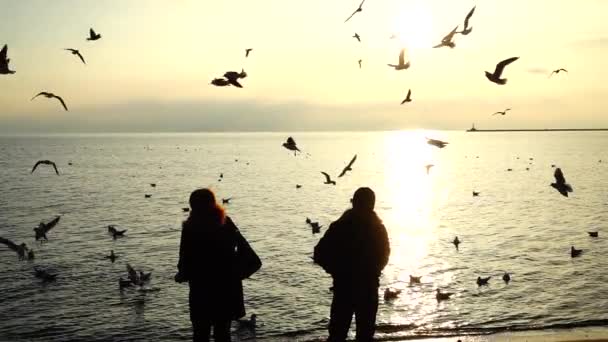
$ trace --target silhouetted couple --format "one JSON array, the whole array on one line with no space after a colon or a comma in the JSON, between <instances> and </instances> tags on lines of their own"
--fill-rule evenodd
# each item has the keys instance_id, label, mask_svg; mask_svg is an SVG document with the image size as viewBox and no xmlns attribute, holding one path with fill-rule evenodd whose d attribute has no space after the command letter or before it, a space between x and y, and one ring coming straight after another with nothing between
<instances>
[{"instance_id":1,"label":"silhouetted couple","mask_svg":"<svg viewBox=\"0 0 608 342\"><path fill-rule=\"evenodd\" d=\"M183 224L178 271L174 279L179 282L189 281L190 290L189 301L194 341L208 341L212 326L215 342L230 341L230 321L245 316L242 282L261 267L261 262L233 222L216 202L213 193L207 189L197 189L190 196L190 217ZM333 301L331 307L328 342L346 341L353 314L357 317L357 341L373 341L378 303L379 277L388 260L390 249L386 229L374 211L375 195L370 188L358 188L352 199L353 208L348 210L336 221L332 223L314 250L314 261L333 277Z\"/></svg>"}]
</instances>

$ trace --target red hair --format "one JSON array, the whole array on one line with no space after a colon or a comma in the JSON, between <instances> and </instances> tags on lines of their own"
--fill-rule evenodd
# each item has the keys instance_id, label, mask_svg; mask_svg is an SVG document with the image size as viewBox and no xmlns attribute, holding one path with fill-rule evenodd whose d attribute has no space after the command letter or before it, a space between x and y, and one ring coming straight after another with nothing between
<instances>
[{"instance_id":1,"label":"red hair","mask_svg":"<svg viewBox=\"0 0 608 342\"><path fill-rule=\"evenodd\" d=\"M226 217L224 208L219 205L216 201L214 193L209 189L204 188L200 189L197 189L192 192L189 199L190 206L192 210L189 218L195 217L205 219L209 219L215 223L223 225Z\"/></svg>"}]
</instances>

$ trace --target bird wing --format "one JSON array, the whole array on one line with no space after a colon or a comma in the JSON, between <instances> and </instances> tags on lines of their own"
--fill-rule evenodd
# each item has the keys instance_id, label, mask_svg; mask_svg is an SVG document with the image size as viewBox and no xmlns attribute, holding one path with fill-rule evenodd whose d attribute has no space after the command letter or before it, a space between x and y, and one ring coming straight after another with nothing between
<instances>
[{"instance_id":1,"label":"bird wing","mask_svg":"<svg viewBox=\"0 0 608 342\"><path fill-rule=\"evenodd\" d=\"M359 6L358 9L362 9L362 7L364 3L366 0L362 0L362 1Z\"/></svg>"},{"instance_id":2,"label":"bird wing","mask_svg":"<svg viewBox=\"0 0 608 342\"><path fill-rule=\"evenodd\" d=\"M7 52L8 48L6 43L0 51L0 61L7 61Z\"/></svg>"},{"instance_id":3,"label":"bird wing","mask_svg":"<svg viewBox=\"0 0 608 342\"><path fill-rule=\"evenodd\" d=\"M494 112L496 113L492 114L493 115L502 114L502 112Z\"/></svg>"},{"instance_id":4,"label":"bird wing","mask_svg":"<svg viewBox=\"0 0 608 342\"><path fill-rule=\"evenodd\" d=\"M357 155L354 155L354 156L351 160L347 166L347 168L351 168L355 161L356 161L357 157Z\"/></svg>"},{"instance_id":5,"label":"bird wing","mask_svg":"<svg viewBox=\"0 0 608 342\"><path fill-rule=\"evenodd\" d=\"M566 72L567 74L568 72L568 70L561 68L558 70Z\"/></svg>"},{"instance_id":6,"label":"bird wing","mask_svg":"<svg viewBox=\"0 0 608 342\"><path fill-rule=\"evenodd\" d=\"M409 89L407 94L406 99L410 99L411 101L411 89Z\"/></svg>"},{"instance_id":7,"label":"bird wing","mask_svg":"<svg viewBox=\"0 0 608 342\"><path fill-rule=\"evenodd\" d=\"M126 268L127 268L128 276L132 283L136 284L140 283L140 280L139 275L131 265L127 263Z\"/></svg>"},{"instance_id":8,"label":"bird wing","mask_svg":"<svg viewBox=\"0 0 608 342\"><path fill-rule=\"evenodd\" d=\"M41 95L46 95L49 93L45 92L41 92L39 93L33 97L32 96L31 101L37 97Z\"/></svg>"},{"instance_id":9,"label":"bird wing","mask_svg":"<svg viewBox=\"0 0 608 342\"><path fill-rule=\"evenodd\" d=\"M8 239L0 237L0 243L4 244L14 251L17 252L18 252L18 247L15 243Z\"/></svg>"},{"instance_id":10,"label":"bird wing","mask_svg":"<svg viewBox=\"0 0 608 342\"><path fill-rule=\"evenodd\" d=\"M444 42L446 43L451 42L458 28L458 26L456 26L453 30L442 39L442 43Z\"/></svg>"},{"instance_id":11,"label":"bird wing","mask_svg":"<svg viewBox=\"0 0 608 342\"><path fill-rule=\"evenodd\" d=\"M464 28L465 30L469 27L468 26L469 21L473 14L476 8L476 6L474 6L468 14L465 19L464 24Z\"/></svg>"},{"instance_id":12,"label":"bird wing","mask_svg":"<svg viewBox=\"0 0 608 342\"><path fill-rule=\"evenodd\" d=\"M96 32L91 28L90 29L90 35L91 39L92 37L96 36Z\"/></svg>"},{"instance_id":13,"label":"bird wing","mask_svg":"<svg viewBox=\"0 0 608 342\"><path fill-rule=\"evenodd\" d=\"M68 110L68 109L64 101L60 96L54 95L52 96L57 99L61 102L61 103L63 107L67 112Z\"/></svg>"},{"instance_id":14,"label":"bird wing","mask_svg":"<svg viewBox=\"0 0 608 342\"><path fill-rule=\"evenodd\" d=\"M405 63L404 60L405 49L401 49L399 56L399 65L403 65Z\"/></svg>"},{"instance_id":15,"label":"bird wing","mask_svg":"<svg viewBox=\"0 0 608 342\"><path fill-rule=\"evenodd\" d=\"M296 143L294 139L291 136L287 138L287 144L292 145L296 145Z\"/></svg>"},{"instance_id":16,"label":"bird wing","mask_svg":"<svg viewBox=\"0 0 608 342\"><path fill-rule=\"evenodd\" d=\"M86 64L86 63L83 57L80 53L79 51L75 50L76 55L80 58L83 63Z\"/></svg>"},{"instance_id":17,"label":"bird wing","mask_svg":"<svg viewBox=\"0 0 608 342\"><path fill-rule=\"evenodd\" d=\"M345 21L345 23L351 19L359 10L359 8L357 8Z\"/></svg>"},{"instance_id":18,"label":"bird wing","mask_svg":"<svg viewBox=\"0 0 608 342\"><path fill-rule=\"evenodd\" d=\"M565 178L560 168L556 168L555 173L554 171L554 176L556 180L556 183L562 185L566 183L566 182Z\"/></svg>"},{"instance_id":19,"label":"bird wing","mask_svg":"<svg viewBox=\"0 0 608 342\"><path fill-rule=\"evenodd\" d=\"M502 61L496 65L496 70L495 68L494 74L495 76L500 77L505 67L511 63L520 58L518 57L513 57Z\"/></svg>"},{"instance_id":20,"label":"bird wing","mask_svg":"<svg viewBox=\"0 0 608 342\"><path fill-rule=\"evenodd\" d=\"M232 85L239 88L243 88L241 84L236 80L238 79L236 79L230 78L232 79L228 79L228 82Z\"/></svg>"},{"instance_id":21,"label":"bird wing","mask_svg":"<svg viewBox=\"0 0 608 342\"><path fill-rule=\"evenodd\" d=\"M321 171L321 172L325 177L327 182L330 182L331 180L330 175L325 172Z\"/></svg>"},{"instance_id":22,"label":"bird wing","mask_svg":"<svg viewBox=\"0 0 608 342\"><path fill-rule=\"evenodd\" d=\"M39 165L43 162L40 160L36 162L31 171L32 174L38 166Z\"/></svg>"},{"instance_id":23,"label":"bird wing","mask_svg":"<svg viewBox=\"0 0 608 342\"><path fill-rule=\"evenodd\" d=\"M47 233L49 231L58 224L59 220L60 220L61 216L56 216L53 220L46 224L44 224L43 233Z\"/></svg>"},{"instance_id":24,"label":"bird wing","mask_svg":"<svg viewBox=\"0 0 608 342\"><path fill-rule=\"evenodd\" d=\"M51 164L53 167L57 175L59 175L59 172L55 163L53 162L51 162Z\"/></svg>"}]
</instances>

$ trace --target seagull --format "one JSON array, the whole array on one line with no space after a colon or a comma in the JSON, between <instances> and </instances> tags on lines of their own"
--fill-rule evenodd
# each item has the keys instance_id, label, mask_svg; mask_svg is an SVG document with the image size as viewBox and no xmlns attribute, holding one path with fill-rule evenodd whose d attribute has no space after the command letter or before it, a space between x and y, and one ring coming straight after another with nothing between
<instances>
[{"instance_id":1,"label":"seagull","mask_svg":"<svg viewBox=\"0 0 608 342\"><path fill-rule=\"evenodd\" d=\"M431 145L435 146L439 148L444 148L448 143L449 142L445 142L438 140L426 138L429 145Z\"/></svg>"},{"instance_id":2,"label":"seagull","mask_svg":"<svg viewBox=\"0 0 608 342\"><path fill-rule=\"evenodd\" d=\"M507 108L503 111L500 111L496 112L493 114L491 115L499 115L499 114L504 116L504 114L505 116L507 112L511 110L511 108Z\"/></svg>"},{"instance_id":3,"label":"seagull","mask_svg":"<svg viewBox=\"0 0 608 342\"><path fill-rule=\"evenodd\" d=\"M434 165L433 164L429 164L425 166L427 175L429 174L430 170Z\"/></svg>"},{"instance_id":4,"label":"seagull","mask_svg":"<svg viewBox=\"0 0 608 342\"><path fill-rule=\"evenodd\" d=\"M387 301L397 298L398 296L402 291L398 289L392 290L394 289L386 288L384 292L384 300Z\"/></svg>"},{"instance_id":5,"label":"seagull","mask_svg":"<svg viewBox=\"0 0 608 342\"><path fill-rule=\"evenodd\" d=\"M509 172L514 170L512 168L508 168L507 171Z\"/></svg>"},{"instance_id":6,"label":"seagull","mask_svg":"<svg viewBox=\"0 0 608 342\"><path fill-rule=\"evenodd\" d=\"M573 191L571 185L567 184L562 172L560 168L556 168L554 175L556 182L554 183L549 184L554 188L561 194L566 197L568 197L568 193Z\"/></svg>"},{"instance_id":7,"label":"seagull","mask_svg":"<svg viewBox=\"0 0 608 342\"><path fill-rule=\"evenodd\" d=\"M436 299L437 301L441 301L450 299L450 297L454 294L452 293L442 293L440 289L436 289Z\"/></svg>"},{"instance_id":8,"label":"seagull","mask_svg":"<svg viewBox=\"0 0 608 342\"><path fill-rule=\"evenodd\" d=\"M358 62L360 70L362 67L362 59L359 59Z\"/></svg>"},{"instance_id":9,"label":"seagull","mask_svg":"<svg viewBox=\"0 0 608 342\"><path fill-rule=\"evenodd\" d=\"M54 98L60 101L63 107L67 112L68 110L68 109L64 101L61 97L56 95L52 93L46 92L40 92L31 99L31 101L37 97L41 95L45 96L47 98Z\"/></svg>"},{"instance_id":10,"label":"seagull","mask_svg":"<svg viewBox=\"0 0 608 342\"><path fill-rule=\"evenodd\" d=\"M153 196L150 194L145 194L145 196L144 194L145 198L150 198Z\"/></svg>"},{"instance_id":11,"label":"seagull","mask_svg":"<svg viewBox=\"0 0 608 342\"><path fill-rule=\"evenodd\" d=\"M123 230L117 230L115 226L113 225L109 225L108 228L108 232L112 234L113 238L113 239L117 239L119 237L123 237L125 232L127 231L127 229Z\"/></svg>"},{"instance_id":12,"label":"seagull","mask_svg":"<svg viewBox=\"0 0 608 342\"><path fill-rule=\"evenodd\" d=\"M89 41L93 41L97 40L101 38L101 34L97 34L93 29L94 28L90 28L89 35L89 37L85 40Z\"/></svg>"},{"instance_id":13,"label":"seagull","mask_svg":"<svg viewBox=\"0 0 608 342\"><path fill-rule=\"evenodd\" d=\"M44 281L46 282L50 282L56 280L57 274L52 274L45 270L37 267L34 268L35 276L35 277L40 278Z\"/></svg>"},{"instance_id":14,"label":"seagull","mask_svg":"<svg viewBox=\"0 0 608 342\"><path fill-rule=\"evenodd\" d=\"M4 244L17 253L19 260L23 260L26 258L26 254L25 254L28 250L27 245L24 243L20 243L22 244L18 245L10 240L5 238L0 237L0 243Z\"/></svg>"},{"instance_id":15,"label":"seagull","mask_svg":"<svg viewBox=\"0 0 608 342\"><path fill-rule=\"evenodd\" d=\"M568 70L564 69L565 68L561 68L559 69L553 70L550 75L549 77L553 76L553 74L558 74L563 71L564 72L568 73Z\"/></svg>"},{"instance_id":16,"label":"seagull","mask_svg":"<svg viewBox=\"0 0 608 342\"><path fill-rule=\"evenodd\" d=\"M478 276L478 277L476 282L478 286L487 286L489 281L491 277L491 276L484 278Z\"/></svg>"},{"instance_id":17,"label":"seagull","mask_svg":"<svg viewBox=\"0 0 608 342\"><path fill-rule=\"evenodd\" d=\"M191 209L187 207L183 207L182 210L184 212L189 212L190 210Z\"/></svg>"},{"instance_id":18,"label":"seagull","mask_svg":"<svg viewBox=\"0 0 608 342\"><path fill-rule=\"evenodd\" d=\"M297 184L296 185L296 189L300 189L302 186L303 185Z\"/></svg>"},{"instance_id":19,"label":"seagull","mask_svg":"<svg viewBox=\"0 0 608 342\"><path fill-rule=\"evenodd\" d=\"M571 246L571 257L573 258L578 257L582 254L583 250L581 249L577 249L573 246Z\"/></svg>"},{"instance_id":20,"label":"seagull","mask_svg":"<svg viewBox=\"0 0 608 342\"><path fill-rule=\"evenodd\" d=\"M140 270L139 273L139 277L142 282L149 282L151 278L151 272L145 273L144 272Z\"/></svg>"},{"instance_id":21,"label":"seagull","mask_svg":"<svg viewBox=\"0 0 608 342\"><path fill-rule=\"evenodd\" d=\"M41 222L37 228L34 228L35 234L35 240L38 241L38 240L43 238L44 240L48 241L48 239L46 235L51 229L57 225L61 217L62 216L56 216L54 219L47 223Z\"/></svg>"},{"instance_id":22,"label":"seagull","mask_svg":"<svg viewBox=\"0 0 608 342\"><path fill-rule=\"evenodd\" d=\"M473 14L476 8L476 6L472 8L466 17L464 23L464 29L461 31L456 33L459 33L463 35L467 35L472 32L472 27L469 27L469 21Z\"/></svg>"},{"instance_id":23,"label":"seagull","mask_svg":"<svg viewBox=\"0 0 608 342\"><path fill-rule=\"evenodd\" d=\"M128 279L130 280L132 284L141 286L143 283L141 279L140 280L140 276L131 265L127 263L126 266L128 274Z\"/></svg>"},{"instance_id":24,"label":"seagull","mask_svg":"<svg viewBox=\"0 0 608 342\"><path fill-rule=\"evenodd\" d=\"M412 101L411 98L411 89L409 89L405 99L401 102L401 106L402 105L407 102L411 102Z\"/></svg>"},{"instance_id":25,"label":"seagull","mask_svg":"<svg viewBox=\"0 0 608 342\"><path fill-rule=\"evenodd\" d=\"M282 146L289 150L294 151L294 155L296 155L297 152L301 152L297 146L295 141L292 137L288 137L286 142L282 144Z\"/></svg>"},{"instance_id":26,"label":"seagull","mask_svg":"<svg viewBox=\"0 0 608 342\"><path fill-rule=\"evenodd\" d=\"M311 222L310 224L312 231L313 236L315 234L320 233L320 230L322 226L317 222Z\"/></svg>"},{"instance_id":27,"label":"seagull","mask_svg":"<svg viewBox=\"0 0 608 342\"><path fill-rule=\"evenodd\" d=\"M421 276L415 276L409 275L409 283L412 284L420 284L421 282Z\"/></svg>"},{"instance_id":28,"label":"seagull","mask_svg":"<svg viewBox=\"0 0 608 342\"><path fill-rule=\"evenodd\" d=\"M150 183L151 188L152 187L156 187L157 184L155 183Z\"/></svg>"},{"instance_id":29,"label":"seagull","mask_svg":"<svg viewBox=\"0 0 608 342\"><path fill-rule=\"evenodd\" d=\"M222 198L222 203L225 204L229 204L231 199L233 198L231 197L229 198Z\"/></svg>"},{"instance_id":30,"label":"seagull","mask_svg":"<svg viewBox=\"0 0 608 342\"><path fill-rule=\"evenodd\" d=\"M247 73L246 73L243 68L240 73L233 71L229 71L224 74L224 77L230 84L239 88L242 88L242 86L238 81L238 79L247 77Z\"/></svg>"},{"instance_id":31,"label":"seagull","mask_svg":"<svg viewBox=\"0 0 608 342\"><path fill-rule=\"evenodd\" d=\"M253 49L252 48L248 48L244 51L246 51L246 56L245 57L247 58L249 54Z\"/></svg>"},{"instance_id":32,"label":"seagull","mask_svg":"<svg viewBox=\"0 0 608 342\"><path fill-rule=\"evenodd\" d=\"M5 44L0 52L0 74L13 74L16 72L14 71L9 69L10 58L9 60L7 57L8 46Z\"/></svg>"},{"instance_id":33,"label":"seagull","mask_svg":"<svg viewBox=\"0 0 608 342\"><path fill-rule=\"evenodd\" d=\"M510 273L505 272L502 278L505 283L508 284L510 282L511 278L509 274Z\"/></svg>"},{"instance_id":34,"label":"seagull","mask_svg":"<svg viewBox=\"0 0 608 342\"><path fill-rule=\"evenodd\" d=\"M454 42L453 41L454 36L457 32L458 26L455 28L448 34L443 38L442 39L441 43L433 47L434 48L440 48L446 46L452 48L454 48L456 46Z\"/></svg>"},{"instance_id":35,"label":"seagull","mask_svg":"<svg viewBox=\"0 0 608 342\"><path fill-rule=\"evenodd\" d=\"M211 83L213 85L221 87L225 86L229 86L231 83L227 80L223 78L216 78L212 80Z\"/></svg>"},{"instance_id":36,"label":"seagull","mask_svg":"<svg viewBox=\"0 0 608 342\"><path fill-rule=\"evenodd\" d=\"M305 221L307 224L311 224L312 222L312 220L311 219L307 217Z\"/></svg>"},{"instance_id":37,"label":"seagull","mask_svg":"<svg viewBox=\"0 0 608 342\"><path fill-rule=\"evenodd\" d=\"M592 237L597 237L599 236L599 232L595 231L597 232L588 232L589 236Z\"/></svg>"},{"instance_id":38,"label":"seagull","mask_svg":"<svg viewBox=\"0 0 608 342\"><path fill-rule=\"evenodd\" d=\"M473 191L472 193L473 197L475 197L479 196L480 192L477 192Z\"/></svg>"},{"instance_id":39,"label":"seagull","mask_svg":"<svg viewBox=\"0 0 608 342\"><path fill-rule=\"evenodd\" d=\"M238 324L240 328L244 328L248 329L252 331L255 331L257 322L257 316L256 314L252 314L249 320L243 319L241 319L237 320Z\"/></svg>"},{"instance_id":40,"label":"seagull","mask_svg":"<svg viewBox=\"0 0 608 342\"><path fill-rule=\"evenodd\" d=\"M357 155L354 155L354 156L349 163L342 171L338 177L339 178L344 176L348 171L352 171L352 166L356 160L357 159Z\"/></svg>"},{"instance_id":41,"label":"seagull","mask_svg":"<svg viewBox=\"0 0 608 342\"><path fill-rule=\"evenodd\" d=\"M82 62L86 65L86 63L83 57L79 51L79 50L68 48L67 48L63 50L69 51L74 55L78 56Z\"/></svg>"},{"instance_id":42,"label":"seagull","mask_svg":"<svg viewBox=\"0 0 608 342\"><path fill-rule=\"evenodd\" d=\"M332 180L331 179L329 175L325 172L321 171L321 173L325 176L326 180L324 183L325 184L332 185L336 185L336 182Z\"/></svg>"},{"instance_id":43,"label":"seagull","mask_svg":"<svg viewBox=\"0 0 608 342\"><path fill-rule=\"evenodd\" d=\"M459 249L459 244L461 243L458 237L456 236L452 243L455 245L457 252Z\"/></svg>"},{"instance_id":44,"label":"seagull","mask_svg":"<svg viewBox=\"0 0 608 342\"><path fill-rule=\"evenodd\" d=\"M363 0L360 4L358 8L345 20L345 23L351 19L355 14L362 11L362 7L365 1L366 0Z\"/></svg>"},{"instance_id":45,"label":"seagull","mask_svg":"<svg viewBox=\"0 0 608 342\"><path fill-rule=\"evenodd\" d=\"M59 175L59 172L54 162L49 160L40 160L36 162L31 171L32 174L40 164L49 165L53 166L54 169L57 175Z\"/></svg>"},{"instance_id":46,"label":"seagull","mask_svg":"<svg viewBox=\"0 0 608 342\"><path fill-rule=\"evenodd\" d=\"M494 73L492 73L485 71L485 74L488 79L489 80L494 83L501 85L505 85L507 83L507 79L506 78L502 79L500 78L502 74L505 67L515 61L519 59L519 57L514 57L504 60L497 64Z\"/></svg>"},{"instance_id":47,"label":"seagull","mask_svg":"<svg viewBox=\"0 0 608 342\"><path fill-rule=\"evenodd\" d=\"M354 36L351 37L358 39L357 40L359 41L357 42L361 42L360 37L357 32L356 34L355 32Z\"/></svg>"},{"instance_id":48,"label":"seagull","mask_svg":"<svg viewBox=\"0 0 608 342\"><path fill-rule=\"evenodd\" d=\"M105 258L110 260L113 264L117 258L117 256L115 255L113 250L112 249L110 255L106 256L105 257Z\"/></svg>"},{"instance_id":49,"label":"seagull","mask_svg":"<svg viewBox=\"0 0 608 342\"><path fill-rule=\"evenodd\" d=\"M404 57L405 55L405 49L401 49L399 56L398 64L397 65L391 64L386 64L391 67L392 67L396 70L404 70L409 68L410 66L410 62L405 63Z\"/></svg>"}]
</instances>

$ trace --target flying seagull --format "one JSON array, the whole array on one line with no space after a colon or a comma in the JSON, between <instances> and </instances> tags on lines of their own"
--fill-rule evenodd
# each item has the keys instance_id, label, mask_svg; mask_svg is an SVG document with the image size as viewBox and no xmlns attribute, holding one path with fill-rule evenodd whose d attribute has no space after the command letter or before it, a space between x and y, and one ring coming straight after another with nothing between
<instances>
[{"instance_id":1,"label":"flying seagull","mask_svg":"<svg viewBox=\"0 0 608 342\"><path fill-rule=\"evenodd\" d=\"M359 43L360 41L361 43L360 36L357 34L359 33L355 33L352 37L357 39Z\"/></svg>"},{"instance_id":2,"label":"flying seagull","mask_svg":"<svg viewBox=\"0 0 608 342\"><path fill-rule=\"evenodd\" d=\"M113 225L109 225L108 227L108 231L111 235L112 234L113 239L115 240L119 237L123 237L125 232L127 231L127 229L121 230L117 230L115 226Z\"/></svg>"},{"instance_id":3,"label":"flying seagull","mask_svg":"<svg viewBox=\"0 0 608 342\"><path fill-rule=\"evenodd\" d=\"M492 73L485 71L485 74L488 79L489 80L494 83L501 85L505 85L507 83L507 79L506 78L502 79L500 78L502 74L505 67L520 58L518 57L513 57L502 61L496 65L496 67L494 73Z\"/></svg>"},{"instance_id":4,"label":"flying seagull","mask_svg":"<svg viewBox=\"0 0 608 342\"><path fill-rule=\"evenodd\" d=\"M434 139L426 138L429 145L431 145L435 146L439 148L443 148L449 143L447 142L442 142L444 141Z\"/></svg>"},{"instance_id":5,"label":"flying seagull","mask_svg":"<svg viewBox=\"0 0 608 342\"><path fill-rule=\"evenodd\" d=\"M249 54L253 49L252 48L248 48L244 51L246 51L246 58L247 58Z\"/></svg>"},{"instance_id":6,"label":"flying seagull","mask_svg":"<svg viewBox=\"0 0 608 342\"><path fill-rule=\"evenodd\" d=\"M413 101L411 99L411 89L409 89L405 99L401 102L401 105L405 104L405 103Z\"/></svg>"},{"instance_id":7,"label":"flying seagull","mask_svg":"<svg viewBox=\"0 0 608 342\"><path fill-rule=\"evenodd\" d=\"M31 171L31 173L33 173L39 165L43 164L46 165L52 165L57 175L59 175L59 172L54 162L49 160L40 160L36 162Z\"/></svg>"},{"instance_id":8,"label":"flying seagull","mask_svg":"<svg viewBox=\"0 0 608 342\"><path fill-rule=\"evenodd\" d=\"M224 74L224 77L230 84L239 88L240 88L244 87L238 82L238 79L247 77L247 73L246 73L243 68L241 72L229 71Z\"/></svg>"},{"instance_id":9,"label":"flying seagull","mask_svg":"<svg viewBox=\"0 0 608 342\"><path fill-rule=\"evenodd\" d=\"M118 258L115 254L113 250L111 250L110 255L106 256L105 257L105 258L110 260L112 264L113 263L114 263L117 258Z\"/></svg>"},{"instance_id":10,"label":"flying seagull","mask_svg":"<svg viewBox=\"0 0 608 342\"><path fill-rule=\"evenodd\" d=\"M554 175L556 182L554 183L549 184L554 188L561 194L566 197L568 197L568 193L573 191L571 185L567 184L564 176L560 168L556 168Z\"/></svg>"},{"instance_id":11,"label":"flying seagull","mask_svg":"<svg viewBox=\"0 0 608 342\"><path fill-rule=\"evenodd\" d=\"M227 80L223 78L216 78L212 80L211 83L213 85L221 87L225 86L229 86L231 83Z\"/></svg>"},{"instance_id":12,"label":"flying seagull","mask_svg":"<svg viewBox=\"0 0 608 342\"><path fill-rule=\"evenodd\" d=\"M467 35L472 32L472 27L469 27L469 21L473 14L476 8L476 6L472 8L466 17L464 23L464 29L461 31L456 33L459 33L463 35Z\"/></svg>"},{"instance_id":13,"label":"flying seagull","mask_svg":"<svg viewBox=\"0 0 608 342\"><path fill-rule=\"evenodd\" d=\"M331 181L330 175L325 172L321 171L321 173L325 176L326 180L324 183L325 184L332 185L336 185L336 182L332 180Z\"/></svg>"},{"instance_id":14,"label":"flying seagull","mask_svg":"<svg viewBox=\"0 0 608 342\"><path fill-rule=\"evenodd\" d=\"M362 59L359 59L358 62L360 70L362 67Z\"/></svg>"},{"instance_id":15,"label":"flying seagull","mask_svg":"<svg viewBox=\"0 0 608 342\"><path fill-rule=\"evenodd\" d=\"M64 101L61 97L56 95L52 93L46 92L40 92L31 99L31 101L37 97L41 95L46 97L47 98L54 98L60 101L63 107L67 112L68 110L68 109Z\"/></svg>"},{"instance_id":16,"label":"flying seagull","mask_svg":"<svg viewBox=\"0 0 608 342\"><path fill-rule=\"evenodd\" d=\"M60 220L61 216L56 216L54 219L47 223L41 222L37 228L34 228L35 234L35 240L38 241L39 239L43 239L47 241L48 241L48 239L46 235L51 229L57 225Z\"/></svg>"},{"instance_id":17,"label":"flying seagull","mask_svg":"<svg viewBox=\"0 0 608 342\"><path fill-rule=\"evenodd\" d=\"M22 244L18 245L10 240L5 238L0 237L0 243L4 244L10 248L12 250L18 254L19 260L24 260L26 257L26 253L28 250L27 245L24 243L20 243Z\"/></svg>"},{"instance_id":18,"label":"flying seagull","mask_svg":"<svg viewBox=\"0 0 608 342\"><path fill-rule=\"evenodd\" d=\"M225 204L229 204L232 199L232 197L228 197L230 198L222 198L222 203Z\"/></svg>"},{"instance_id":19,"label":"flying seagull","mask_svg":"<svg viewBox=\"0 0 608 342\"><path fill-rule=\"evenodd\" d=\"M291 136L289 137L288 137L286 142L282 144L282 146L289 150L294 151L294 156L297 152L301 152L297 146L295 141Z\"/></svg>"},{"instance_id":20,"label":"flying seagull","mask_svg":"<svg viewBox=\"0 0 608 342\"><path fill-rule=\"evenodd\" d=\"M97 40L101 38L101 34L97 34L93 29L94 28L90 28L89 35L89 37L85 40L89 41L93 41Z\"/></svg>"},{"instance_id":21,"label":"flying seagull","mask_svg":"<svg viewBox=\"0 0 608 342\"><path fill-rule=\"evenodd\" d=\"M409 68L410 66L410 62L405 63L404 59L405 53L405 48L401 49L399 56L399 63L396 65L392 64L388 64L388 66L392 67L396 70L404 70Z\"/></svg>"},{"instance_id":22,"label":"flying seagull","mask_svg":"<svg viewBox=\"0 0 608 342\"><path fill-rule=\"evenodd\" d=\"M352 171L352 166L356 160L357 159L357 155L354 155L354 156L349 163L342 171L339 175L338 178L343 177L348 171Z\"/></svg>"},{"instance_id":23,"label":"flying seagull","mask_svg":"<svg viewBox=\"0 0 608 342\"><path fill-rule=\"evenodd\" d=\"M503 111L500 111L496 112L493 114L492 115L492 116L497 115L504 115L502 116L506 115L507 112L511 110L511 108L507 108Z\"/></svg>"},{"instance_id":24,"label":"flying seagull","mask_svg":"<svg viewBox=\"0 0 608 342\"><path fill-rule=\"evenodd\" d=\"M0 52L0 74L13 74L16 72L14 71L9 69L10 58L9 60L7 57L8 46L5 44Z\"/></svg>"},{"instance_id":25,"label":"flying seagull","mask_svg":"<svg viewBox=\"0 0 608 342\"><path fill-rule=\"evenodd\" d=\"M86 65L86 63L83 57L79 51L80 50L75 49L67 48L63 50L69 51L74 55L78 56L82 62Z\"/></svg>"},{"instance_id":26,"label":"flying seagull","mask_svg":"<svg viewBox=\"0 0 608 342\"><path fill-rule=\"evenodd\" d=\"M440 48L446 46L452 48L454 48L456 46L454 42L453 41L454 36L457 32L458 26L455 28L448 34L442 39L441 43L433 47L434 48Z\"/></svg>"},{"instance_id":27,"label":"flying seagull","mask_svg":"<svg viewBox=\"0 0 608 342\"><path fill-rule=\"evenodd\" d=\"M351 19L355 14L362 11L362 7L365 1L366 0L363 0L360 4L358 8L345 20L345 23Z\"/></svg>"},{"instance_id":28,"label":"flying seagull","mask_svg":"<svg viewBox=\"0 0 608 342\"><path fill-rule=\"evenodd\" d=\"M561 68L559 69L553 70L550 75L549 77L553 76L553 74L559 74L560 72L564 72L568 73L568 70L564 69L565 68Z\"/></svg>"},{"instance_id":29,"label":"flying seagull","mask_svg":"<svg viewBox=\"0 0 608 342\"><path fill-rule=\"evenodd\" d=\"M429 174L430 170L434 165L432 164L428 164L425 166L427 175Z\"/></svg>"},{"instance_id":30,"label":"flying seagull","mask_svg":"<svg viewBox=\"0 0 608 342\"><path fill-rule=\"evenodd\" d=\"M491 278L491 276L484 278L478 276L477 280L476 282L478 286L487 286L489 281Z\"/></svg>"}]
</instances>

